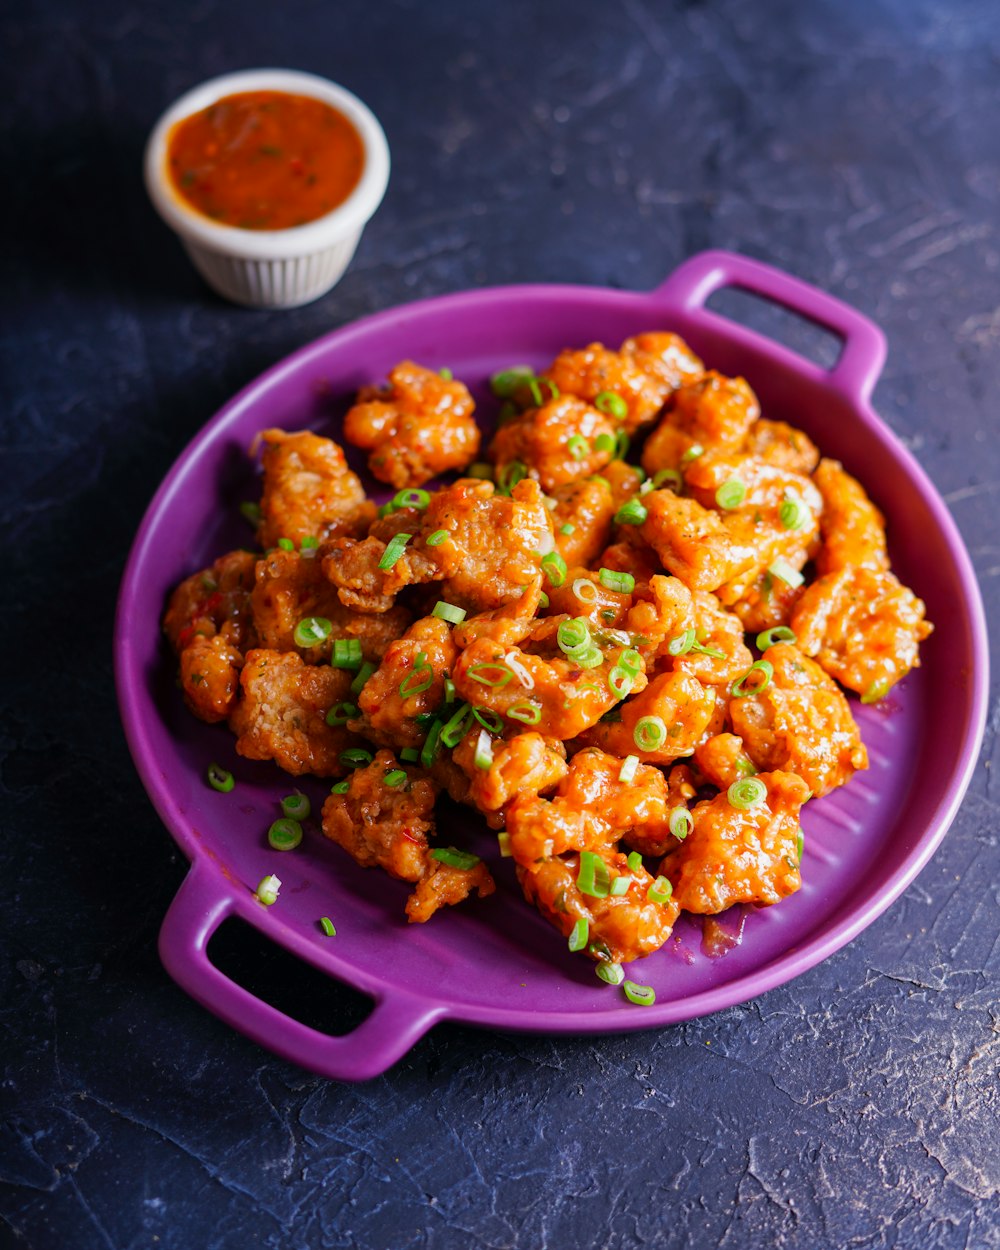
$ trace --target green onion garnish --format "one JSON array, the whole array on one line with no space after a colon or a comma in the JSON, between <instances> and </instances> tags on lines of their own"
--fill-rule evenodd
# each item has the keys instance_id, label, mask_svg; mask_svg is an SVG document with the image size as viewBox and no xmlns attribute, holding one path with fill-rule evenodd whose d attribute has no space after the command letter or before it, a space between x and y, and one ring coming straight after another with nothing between
<instances>
[{"instance_id":1,"label":"green onion garnish","mask_svg":"<svg viewBox=\"0 0 1000 1250\"><path fill-rule=\"evenodd\" d=\"M434 670L426 661L426 654L422 652L415 658L413 670L399 684L398 691L401 697L408 698L422 693L430 688L434 681Z\"/></svg>"},{"instance_id":2,"label":"green onion garnish","mask_svg":"<svg viewBox=\"0 0 1000 1250\"><path fill-rule=\"evenodd\" d=\"M744 500L746 496L746 488L742 481L736 478L731 478L720 485L715 494L716 501L720 508L728 510L737 508Z\"/></svg>"},{"instance_id":3,"label":"green onion garnish","mask_svg":"<svg viewBox=\"0 0 1000 1250\"><path fill-rule=\"evenodd\" d=\"M604 453L614 453L616 445L616 437L608 432L604 432L597 435L594 441L594 449L599 452Z\"/></svg>"},{"instance_id":4,"label":"green onion garnish","mask_svg":"<svg viewBox=\"0 0 1000 1250\"><path fill-rule=\"evenodd\" d=\"M476 462L471 465L466 472L467 476L474 479L487 480L493 480L493 466L486 462Z\"/></svg>"},{"instance_id":5,"label":"green onion garnish","mask_svg":"<svg viewBox=\"0 0 1000 1250\"><path fill-rule=\"evenodd\" d=\"M255 899L265 906L270 906L276 903L282 882L275 875L269 874L261 879L254 894Z\"/></svg>"},{"instance_id":6,"label":"green onion garnish","mask_svg":"<svg viewBox=\"0 0 1000 1250\"><path fill-rule=\"evenodd\" d=\"M416 748L406 747L399 752L399 757L402 762L415 763L419 762L420 754Z\"/></svg>"},{"instance_id":7,"label":"green onion garnish","mask_svg":"<svg viewBox=\"0 0 1000 1250\"><path fill-rule=\"evenodd\" d=\"M320 617L308 617L299 621L295 628L293 637L296 645L303 648L309 648L319 645L327 639L332 631L332 623L328 618Z\"/></svg>"},{"instance_id":8,"label":"green onion garnish","mask_svg":"<svg viewBox=\"0 0 1000 1250\"><path fill-rule=\"evenodd\" d=\"M224 769L214 762L209 765L206 775L208 782L213 789L221 793L229 793L234 789L235 781L232 773Z\"/></svg>"},{"instance_id":9,"label":"green onion garnish","mask_svg":"<svg viewBox=\"0 0 1000 1250\"><path fill-rule=\"evenodd\" d=\"M467 870L476 866L480 861L479 857L471 853L462 851L452 846L435 848L429 853L431 857L446 865L460 869Z\"/></svg>"},{"instance_id":10,"label":"green onion garnish","mask_svg":"<svg viewBox=\"0 0 1000 1250\"><path fill-rule=\"evenodd\" d=\"M604 413L620 420L625 418L628 413L628 406L626 402L619 394L609 391L602 391L595 397L594 406Z\"/></svg>"},{"instance_id":11,"label":"green onion garnish","mask_svg":"<svg viewBox=\"0 0 1000 1250\"><path fill-rule=\"evenodd\" d=\"M283 851L292 850L301 843L303 836L303 831L298 819L287 817L274 821L268 831L268 842L272 848Z\"/></svg>"},{"instance_id":12,"label":"green onion garnish","mask_svg":"<svg viewBox=\"0 0 1000 1250\"><path fill-rule=\"evenodd\" d=\"M687 807L679 806L670 811L668 826L671 835L683 842L693 830L694 826L693 818Z\"/></svg>"},{"instance_id":13,"label":"green onion garnish","mask_svg":"<svg viewBox=\"0 0 1000 1250\"><path fill-rule=\"evenodd\" d=\"M747 810L758 805L767 798L767 786L756 777L746 777L735 782L727 789L727 797L731 806L739 810Z\"/></svg>"},{"instance_id":14,"label":"green onion garnish","mask_svg":"<svg viewBox=\"0 0 1000 1250\"><path fill-rule=\"evenodd\" d=\"M667 877L660 875L654 881L647 891L647 899L655 903L662 905L666 903L672 895L672 885Z\"/></svg>"},{"instance_id":15,"label":"green onion garnish","mask_svg":"<svg viewBox=\"0 0 1000 1250\"><path fill-rule=\"evenodd\" d=\"M346 724L350 720L358 716L358 708L351 702L342 702L332 707L326 715L326 723L330 726L334 727Z\"/></svg>"},{"instance_id":16,"label":"green onion garnish","mask_svg":"<svg viewBox=\"0 0 1000 1250\"><path fill-rule=\"evenodd\" d=\"M665 486L675 492L679 492L683 485L683 480L682 476L678 470L668 468L657 471L652 480L652 485L653 489L659 489Z\"/></svg>"},{"instance_id":17,"label":"green onion garnish","mask_svg":"<svg viewBox=\"0 0 1000 1250\"><path fill-rule=\"evenodd\" d=\"M511 706L506 712L507 718L531 725L540 723L542 716L541 708L533 703L525 701Z\"/></svg>"},{"instance_id":18,"label":"green onion garnish","mask_svg":"<svg viewBox=\"0 0 1000 1250\"><path fill-rule=\"evenodd\" d=\"M432 611L433 616L446 621L452 624L459 624L464 620L467 614L466 609L460 608L446 601L438 601Z\"/></svg>"},{"instance_id":19,"label":"green onion garnish","mask_svg":"<svg viewBox=\"0 0 1000 1250\"><path fill-rule=\"evenodd\" d=\"M779 510L779 519L783 528L790 531L795 531L802 528L811 518L811 512L807 505L799 499L789 495L782 503Z\"/></svg>"},{"instance_id":20,"label":"green onion garnish","mask_svg":"<svg viewBox=\"0 0 1000 1250\"><path fill-rule=\"evenodd\" d=\"M804 581L803 575L792 567L784 558L778 558L768 567L768 572L781 580L791 587L796 588L800 587Z\"/></svg>"},{"instance_id":21,"label":"green onion garnish","mask_svg":"<svg viewBox=\"0 0 1000 1250\"><path fill-rule=\"evenodd\" d=\"M578 601L588 605L592 605L597 601L598 595L597 587L590 579L583 577L579 577L574 580L571 588L573 594Z\"/></svg>"},{"instance_id":22,"label":"green onion garnish","mask_svg":"<svg viewBox=\"0 0 1000 1250\"><path fill-rule=\"evenodd\" d=\"M686 465L703 455L705 450L703 446L696 443L691 446L681 457L681 464Z\"/></svg>"},{"instance_id":23,"label":"green onion garnish","mask_svg":"<svg viewBox=\"0 0 1000 1250\"><path fill-rule=\"evenodd\" d=\"M560 525L559 531L561 535L568 536L572 535L575 532L576 526L568 521Z\"/></svg>"},{"instance_id":24,"label":"green onion garnish","mask_svg":"<svg viewBox=\"0 0 1000 1250\"><path fill-rule=\"evenodd\" d=\"M363 660L363 653L360 641L355 638L334 640L330 660L331 668L360 670Z\"/></svg>"},{"instance_id":25,"label":"green onion garnish","mask_svg":"<svg viewBox=\"0 0 1000 1250\"><path fill-rule=\"evenodd\" d=\"M623 983L623 990L628 1000L637 1005L648 1006L653 1004L656 998L655 991L652 986L642 985L626 978Z\"/></svg>"},{"instance_id":26,"label":"green onion garnish","mask_svg":"<svg viewBox=\"0 0 1000 1250\"><path fill-rule=\"evenodd\" d=\"M734 698L742 698L759 694L771 684L773 676L773 665L765 659L760 659L753 663L749 669L738 679L731 684L729 694ZM760 674L762 679L758 680L755 676L756 672Z\"/></svg>"},{"instance_id":27,"label":"green onion garnish","mask_svg":"<svg viewBox=\"0 0 1000 1250\"><path fill-rule=\"evenodd\" d=\"M610 896L615 897L621 897L627 894L629 888L633 880L632 875L619 875L612 881L610 889Z\"/></svg>"},{"instance_id":28,"label":"green onion garnish","mask_svg":"<svg viewBox=\"0 0 1000 1250\"><path fill-rule=\"evenodd\" d=\"M541 561L541 567L552 586L559 587L565 583L567 572L567 566L563 557L557 552L553 551L544 556Z\"/></svg>"},{"instance_id":29,"label":"green onion garnish","mask_svg":"<svg viewBox=\"0 0 1000 1250\"><path fill-rule=\"evenodd\" d=\"M627 863L630 871L634 873L639 871L642 866L642 858L639 852L633 850L627 857Z\"/></svg>"},{"instance_id":30,"label":"green onion garnish","mask_svg":"<svg viewBox=\"0 0 1000 1250\"><path fill-rule=\"evenodd\" d=\"M573 434L567 441L567 448L573 458L580 461L590 453L590 445L584 437L578 434Z\"/></svg>"},{"instance_id":31,"label":"green onion garnish","mask_svg":"<svg viewBox=\"0 0 1000 1250\"><path fill-rule=\"evenodd\" d=\"M502 858L511 858L513 854L511 846L511 838L509 833L505 831L500 831L497 836L498 849Z\"/></svg>"},{"instance_id":32,"label":"green onion garnish","mask_svg":"<svg viewBox=\"0 0 1000 1250\"><path fill-rule=\"evenodd\" d=\"M503 723L499 714L491 709L484 709L473 706L473 718L493 735L498 735L502 733L503 729Z\"/></svg>"},{"instance_id":33,"label":"green onion garnish","mask_svg":"<svg viewBox=\"0 0 1000 1250\"><path fill-rule=\"evenodd\" d=\"M635 587L635 578L631 573L621 572L602 567L599 571L599 578L602 585L615 592L627 594L632 593Z\"/></svg>"},{"instance_id":34,"label":"green onion garnish","mask_svg":"<svg viewBox=\"0 0 1000 1250\"><path fill-rule=\"evenodd\" d=\"M389 570L395 565L402 555L407 544L413 536L406 533L396 533L387 545L377 567L381 570Z\"/></svg>"},{"instance_id":35,"label":"green onion garnish","mask_svg":"<svg viewBox=\"0 0 1000 1250\"><path fill-rule=\"evenodd\" d=\"M557 629L557 644L563 652L571 656L586 649L590 645L591 641L588 623L584 618L574 618L560 623Z\"/></svg>"},{"instance_id":36,"label":"green onion garnish","mask_svg":"<svg viewBox=\"0 0 1000 1250\"><path fill-rule=\"evenodd\" d=\"M500 470L497 479L498 493L509 495L516 484L525 478L528 472L527 466L523 462L516 460L508 463Z\"/></svg>"},{"instance_id":37,"label":"green onion garnish","mask_svg":"<svg viewBox=\"0 0 1000 1250\"><path fill-rule=\"evenodd\" d=\"M249 523L255 527L260 524L261 516L261 509L258 503L251 501L245 501L240 504L240 511L243 516Z\"/></svg>"},{"instance_id":38,"label":"green onion garnish","mask_svg":"<svg viewBox=\"0 0 1000 1250\"><path fill-rule=\"evenodd\" d=\"M361 748L351 748L346 750L339 755L339 761L347 767L354 769L369 766L373 761L373 755L368 751Z\"/></svg>"},{"instance_id":39,"label":"green onion garnish","mask_svg":"<svg viewBox=\"0 0 1000 1250\"><path fill-rule=\"evenodd\" d=\"M400 490L393 498L394 505L398 508L410 507L423 512L429 505L431 496L427 490L411 488Z\"/></svg>"},{"instance_id":40,"label":"green onion garnish","mask_svg":"<svg viewBox=\"0 0 1000 1250\"><path fill-rule=\"evenodd\" d=\"M366 661L362 665L350 686L350 692L355 695L359 694L369 679L375 671L375 665Z\"/></svg>"},{"instance_id":41,"label":"green onion garnish","mask_svg":"<svg viewBox=\"0 0 1000 1250\"><path fill-rule=\"evenodd\" d=\"M441 744L449 749L457 745L464 737L467 727L467 722L472 718L472 710L469 704L463 703L447 722L443 725L440 735Z\"/></svg>"},{"instance_id":42,"label":"green onion garnish","mask_svg":"<svg viewBox=\"0 0 1000 1250\"><path fill-rule=\"evenodd\" d=\"M777 626L762 632L758 634L755 641L758 650L765 651L777 643L790 643L794 644L798 641L795 634L788 626Z\"/></svg>"},{"instance_id":43,"label":"green onion garnish","mask_svg":"<svg viewBox=\"0 0 1000 1250\"><path fill-rule=\"evenodd\" d=\"M634 779L640 762L638 756L630 754L624 760L621 765L618 778L619 782L630 784Z\"/></svg>"},{"instance_id":44,"label":"green onion garnish","mask_svg":"<svg viewBox=\"0 0 1000 1250\"><path fill-rule=\"evenodd\" d=\"M443 366L438 372L441 378L446 381L452 381L454 376L451 369Z\"/></svg>"},{"instance_id":45,"label":"green onion garnish","mask_svg":"<svg viewBox=\"0 0 1000 1250\"><path fill-rule=\"evenodd\" d=\"M451 704L455 702L456 688L451 678L446 676L444 680L444 699L446 704Z\"/></svg>"},{"instance_id":46,"label":"green onion garnish","mask_svg":"<svg viewBox=\"0 0 1000 1250\"><path fill-rule=\"evenodd\" d=\"M887 679L882 678L874 681L867 686L861 697L862 704L868 705L877 702L883 698L891 687L891 682Z\"/></svg>"},{"instance_id":47,"label":"green onion garnish","mask_svg":"<svg viewBox=\"0 0 1000 1250\"><path fill-rule=\"evenodd\" d=\"M483 728L479 731L474 754L474 762L476 767L483 770L488 770L493 762L493 748L492 739L487 729Z\"/></svg>"},{"instance_id":48,"label":"green onion garnish","mask_svg":"<svg viewBox=\"0 0 1000 1250\"><path fill-rule=\"evenodd\" d=\"M568 938L568 949L574 953L585 949L589 939L589 921L587 917L578 917Z\"/></svg>"},{"instance_id":49,"label":"green onion garnish","mask_svg":"<svg viewBox=\"0 0 1000 1250\"><path fill-rule=\"evenodd\" d=\"M615 458L623 460L627 456L630 445L630 439L623 429L617 433L616 441Z\"/></svg>"},{"instance_id":50,"label":"green onion garnish","mask_svg":"<svg viewBox=\"0 0 1000 1250\"><path fill-rule=\"evenodd\" d=\"M490 380L490 385L493 392L498 398L505 399L511 398L519 388L523 386L535 376L533 370L526 366L516 366L494 373Z\"/></svg>"},{"instance_id":51,"label":"green onion garnish","mask_svg":"<svg viewBox=\"0 0 1000 1250\"><path fill-rule=\"evenodd\" d=\"M320 918L319 922L324 934L329 937L336 936L336 929L333 923L329 917L324 916Z\"/></svg>"},{"instance_id":52,"label":"green onion garnish","mask_svg":"<svg viewBox=\"0 0 1000 1250\"><path fill-rule=\"evenodd\" d=\"M304 553L308 551L314 551L318 549L319 545L319 539L315 536L306 536L301 540L300 547L300 551Z\"/></svg>"},{"instance_id":53,"label":"green onion garnish","mask_svg":"<svg viewBox=\"0 0 1000 1250\"><path fill-rule=\"evenodd\" d=\"M309 798L299 792L280 799L283 816L300 822L309 818L311 811L311 806Z\"/></svg>"},{"instance_id":54,"label":"green onion garnish","mask_svg":"<svg viewBox=\"0 0 1000 1250\"><path fill-rule=\"evenodd\" d=\"M665 723L660 716L648 716L642 718L637 722L633 734L633 741L640 751L648 752L654 751L662 745L668 735Z\"/></svg>"},{"instance_id":55,"label":"green onion garnish","mask_svg":"<svg viewBox=\"0 0 1000 1250\"><path fill-rule=\"evenodd\" d=\"M513 671L502 661L481 662L468 667L467 676L471 679L479 683L492 688L501 688L510 682L514 675Z\"/></svg>"},{"instance_id":56,"label":"green onion garnish","mask_svg":"<svg viewBox=\"0 0 1000 1250\"><path fill-rule=\"evenodd\" d=\"M406 784L407 779L407 775L405 771L401 769L392 769L385 774L384 779L384 783L391 788L397 788Z\"/></svg>"},{"instance_id":57,"label":"green onion garnish","mask_svg":"<svg viewBox=\"0 0 1000 1250\"><path fill-rule=\"evenodd\" d=\"M667 648L668 652L673 656L679 656L688 653L696 642L696 634L694 629L689 629L669 640Z\"/></svg>"},{"instance_id":58,"label":"green onion garnish","mask_svg":"<svg viewBox=\"0 0 1000 1250\"><path fill-rule=\"evenodd\" d=\"M579 868L576 885L581 893L594 897L600 898L607 897L610 889L610 877L607 865L600 856L595 853L583 850L580 854Z\"/></svg>"},{"instance_id":59,"label":"green onion garnish","mask_svg":"<svg viewBox=\"0 0 1000 1250\"><path fill-rule=\"evenodd\" d=\"M331 794L344 794L348 792L350 787L349 781L345 780L334 784L331 788Z\"/></svg>"},{"instance_id":60,"label":"green onion garnish","mask_svg":"<svg viewBox=\"0 0 1000 1250\"><path fill-rule=\"evenodd\" d=\"M619 700L626 698L631 691L635 683L635 675L620 666L616 665L608 675L607 680L608 686L611 692Z\"/></svg>"},{"instance_id":61,"label":"green onion garnish","mask_svg":"<svg viewBox=\"0 0 1000 1250\"><path fill-rule=\"evenodd\" d=\"M640 525L644 523L648 515L647 508L636 499L628 499L619 509L614 516L614 522L621 524Z\"/></svg>"},{"instance_id":62,"label":"green onion garnish","mask_svg":"<svg viewBox=\"0 0 1000 1250\"><path fill-rule=\"evenodd\" d=\"M277 540L277 546L283 550L288 551L294 551L294 544L290 538L282 537Z\"/></svg>"},{"instance_id":63,"label":"green onion garnish","mask_svg":"<svg viewBox=\"0 0 1000 1250\"><path fill-rule=\"evenodd\" d=\"M633 648L628 648L619 655L618 666L626 671L637 676L642 669L642 658L639 652Z\"/></svg>"},{"instance_id":64,"label":"green onion garnish","mask_svg":"<svg viewBox=\"0 0 1000 1250\"><path fill-rule=\"evenodd\" d=\"M442 733L442 724L441 720L435 720L432 724L420 751L419 762L425 768L429 769L435 761L439 752Z\"/></svg>"},{"instance_id":65,"label":"green onion garnish","mask_svg":"<svg viewBox=\"0 0 1000 1250\"><path fill-rule=\"evenodd\" d=\"M444 529L438 529L428 536L425 541L426 546L434 547L443 544L450 536L449 530Z\"/></svg>"},{"instance_id":66,"label":"green onion garnish","mask_svg":"<svg viewBox=\"0 0 1000 1250\"><path fill-rule=\"evenodd\" d=\"M604 656L600 649L593 643L580 652L574 654L570 657L576 665L585 670L597 667L604 663Z\"/></svg>"},{"instance_id":67,"label":"green onion garnish","mask_svg":"<svg viewBox=\"0 0 1000 1250\"><path fill-rule=\"evenodd\" d=\"M616 962L605 962L597 963L595 970L597 977L608 984L614 986L621 984L624 979L624 972L620 964Z\"/></svg>"}]
</instances>

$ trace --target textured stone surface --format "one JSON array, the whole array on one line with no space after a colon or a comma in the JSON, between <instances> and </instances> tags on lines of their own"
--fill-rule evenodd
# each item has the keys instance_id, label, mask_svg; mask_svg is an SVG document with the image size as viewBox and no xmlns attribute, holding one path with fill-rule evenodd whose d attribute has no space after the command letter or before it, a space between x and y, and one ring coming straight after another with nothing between
<instances>
[{"instance_id":1,"label":"textured stone surface","mask_svg":"<svg viewBox=\"0 0 1000 1250\"><path fill-rule=\"evenodd\" d=\"M678 1028L599 1041L506 1037L441 1026L389 1074L360 1088L328 1084L271 1057L203 1011L168 980L155 956L156 931L185 867L145 797L121 737L114 700L109 643L117 582L134 529L156 484L187 441L228 395L297 345L350 318L423 295L523 279L650 287L687 254L713 244L764 257L849 300L884 325L891 348L876 404L952 505L994 612L1000 602L1000 432L995 399L1000 381L1000 16L994 0L845 0L835 4L549 0L548 4L150 1L139 4L40 2L2 19L4 200L15 225L0 262L12 316L2 337L5 595L8 645L0 723L0 794L4 808L0 1245L72 1250L256 1246L384 1248L745 1247L1000 1247L1000 1128L997 1103L998 796L992 786L1000 726L995 684L985 749L968 798L940 851L903 898L847 948L803 977L748 1004ZM344 281L330 297L295 313L251 313L228 307L208 294L145 201L138 170L144 136L160 109L188 85L229 68L271 63L319 71L357 90L384 120L395 162L389 193ZM814 335L755 305L739 313L809 349ZM309 993L275 966L270 981L301 1006ZM271 966L236 942L233 966ZM355 1004L328 990L348 1025Z\"/></svg>"}]
</instances>

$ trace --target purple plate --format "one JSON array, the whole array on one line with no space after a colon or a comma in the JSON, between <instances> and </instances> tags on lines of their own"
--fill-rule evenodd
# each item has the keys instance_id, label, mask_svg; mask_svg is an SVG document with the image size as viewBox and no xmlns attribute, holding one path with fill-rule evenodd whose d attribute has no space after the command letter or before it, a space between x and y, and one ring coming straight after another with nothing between
<instances>
[{"instance_id":1,"label":"purple plate","mask_svg":"<svg viewBox=\"0 0 1000 1250\"><path fill-rule=\"evenodd\" d=\"M832 297L770 267L727 252L707 252L688 261L652 293L631 293L570 286L520 286L459 293L387 311L327 335L271 369L224 407L184 451L153 499L133 545L121 587L115 635L116 678L122 716L133 757L149 795L192 866L163 924L159 948L168 971L197 1001L261 1044L318 1073L341 1079L366 1079L385 1070L437 1021L448 1019L499 1029L575 1034L605 1033L667 1025L740 1003L803 972L852 939L901 893L926 863L955 815L978 755L986 707L987 647L982 606L970 562L952 519L923 471L876 416L868 400L886 355L883 334L867 319ZM407 926L402 910L408 886L359 868L310 821L303 846L291 854L270 850L264 834L294 782L272 765L241 760L226 727L200 725L182 706L159 624L168 593L180 580L249 537L237 505L259 493L247 449L257 431L273 425L337 435L340 418L358 385L380 380L400 358L455 370L492 414L485 379L511 362L543 367L560 349L599 340L615 346L630 334L658 327L680 332L713 369L747 377L768 416L797 424L865 483L886 515L894 570L925 600L936 631L922 648L923 664L879 706L854 705L872 768L805 811L804 888L778 906L748 912L741 945L719 958L703 952L700 921L682 917L668 946L634 967L634 975L656 987L656 1005L641 1009L595 979L589 961L568 955L565 941L522 900L510 862L498 859L495 838L470 813L457 835L490 863L499 887L490 899L444 911L425 926ZM206 948L220 922L238 916L284 948L374 999L374 1010L353 1033L333 1038L294 1021L234 983L210 962ZM838 334L844 349L830 371L704 308L708 296L727 285L759 294ZM213 792L203 778L212 759L233 770L238 784L229 796ZM251 897L260 877L273 872L283 881L279 902L266 910ZM301 779L317 814L330 783ZM323 936L320 916L334 919L337 937Z\"/></svg>"}]
</instances>

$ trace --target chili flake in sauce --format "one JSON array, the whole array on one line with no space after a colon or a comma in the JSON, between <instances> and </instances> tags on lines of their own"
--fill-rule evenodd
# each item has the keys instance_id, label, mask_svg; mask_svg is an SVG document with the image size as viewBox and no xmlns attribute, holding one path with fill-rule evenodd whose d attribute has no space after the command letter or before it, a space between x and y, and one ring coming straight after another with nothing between
<instances>
[{"instance_id":1,"label":"chili flake in sauce","mask_svg":"<svg viewBox=\"0 0 1000 1250\"><path fill-rule=\"evenodd\" d=\"M364 165L364 146L358 131L343 113L316 98L276 91L251 91L226 96L176 124L169 135L167 164L174 189L189 205L219 223L251 230L278 230L302 225L325 215L345 201L359 181Z\"/></svg>"}]
</instances>

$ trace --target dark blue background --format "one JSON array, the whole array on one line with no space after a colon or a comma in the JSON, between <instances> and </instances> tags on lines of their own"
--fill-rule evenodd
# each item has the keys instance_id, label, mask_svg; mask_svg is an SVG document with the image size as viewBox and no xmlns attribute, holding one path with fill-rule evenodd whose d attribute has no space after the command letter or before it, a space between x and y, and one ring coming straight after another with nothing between
<instances>
[{"instance_id":1,"label":"dark blue background","mask_svg":"<svg viewBox=\"0 0 1000 1250\"><path fill-rule=\"evenodd\" d=\"M948 500L971 549L989 607L998 603L1000 256L1000 13L994 0L926 0L470 3L160 0L130 5L66 0L7 7L2 23L4 275L2 493L5 641L0 725L3 1050L0 1246L196 1250L218 1247L499 1248L638 1247L1000 1247L997 994L997 702L971 790L945 844L906 895L849 947L793 983L707 1020L627 1038L545 1040L438 1027L390 1074L359 1088L333 1085L278 1061L221 1024L168 981L155 955L157 928L186 867L146 800L123 743L114 702L110 647L115 592L130 541L154 488L189 438L229 395L291 349L335 326L398 302L481 284L549 280L650 288L690 252L721 245L772 261L855 304L885 327L891 350L875 403ZM199 79L260 63L315 70L356 90L383 120L395 161L388 195L342 284L315 305L289 313L238 311L209 294L145 201L139 172L143 139L161 109ZM350 1024L356 1004L234 937L227 965L299 1013L321 1007ZM810 352L814 334L746 302L731 310Z\"/></svg>"}]
</instances>

